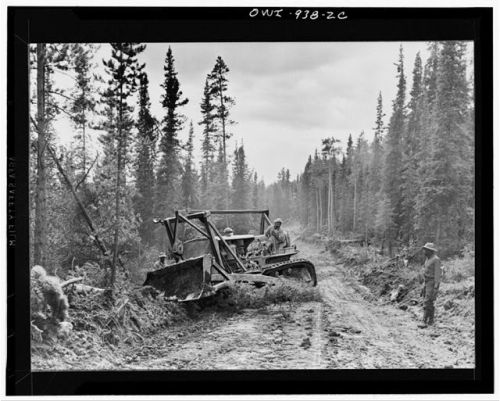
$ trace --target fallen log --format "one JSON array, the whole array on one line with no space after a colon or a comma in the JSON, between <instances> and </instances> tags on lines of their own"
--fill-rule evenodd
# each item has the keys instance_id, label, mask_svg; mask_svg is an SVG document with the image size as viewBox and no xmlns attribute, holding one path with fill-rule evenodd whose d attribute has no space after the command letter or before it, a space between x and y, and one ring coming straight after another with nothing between
<instances>
[{"instance_id":1,"label":"fallen log","mask_svg":"<svg viewBox=\"0 0 500 401\"><path fill-rule=\"evenodd\" d=\"M359 239L354 239L338 240L337 242L342 245L344 245L356 243L361 243L365 242L365 239L363 238Z\"/></svg>"},{"instance_id":2,"label":"fallen log","mask_svg":"<svg viewBox=\"0 0 500 401\"><path fill-rule=\"evenodd\" d=\"M61 283L61 287L63 288L67 286L83 280L83 277L76 277L78 278L73 278L68 280Z\"/></svg>"},{"instance_id":3,"label":"fallen log","mask_svg":"<svg viewBox=\"0 0 500 401\"><path fill-rule=\"evenodd\" d=\"M105 289L91 286L83 284L73 284L73 291L80 293L87 294L92 292L97 293L103 293L107 290Z\"/></svg>"}]
</instances>

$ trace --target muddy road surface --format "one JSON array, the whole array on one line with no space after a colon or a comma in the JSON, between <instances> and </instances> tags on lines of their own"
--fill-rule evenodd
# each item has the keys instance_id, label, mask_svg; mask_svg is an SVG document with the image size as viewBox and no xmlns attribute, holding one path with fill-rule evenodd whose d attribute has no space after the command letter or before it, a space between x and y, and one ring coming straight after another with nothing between
<instances>
[{"instance_id":1,"label":"muddy road surface","mask_svg":"<svg viewBox=\"0 0 500 401\"><path fill-rule=\"evenodd\" d=\"M142 346L127 350L127 356L119 364L118 369L355 369L372 368L474 368L472 339L458 327L453 327L439 321L439 308L436 327L423 329L418 328L421 306L404 311L373 296L366 287L361 286L345 267L337 263L334 257L317 246L308 243L298 242L299 255L312 261L316 265L321 301L314 302L273 305L259 310L249 309L227 316L216 313L204 315L196 322L164 332L146 340Z\"/></svg>"},{"instance_id":2,"label":"muddy road surface","mask_svg":"<svg viewBox=\"0 0 500 401\"><path fill-rule=\"evenodd\" d=\"M280 303L258 309L245 309L232 312L220 309L193 311L193 318L181 324L170 327L131 345L121 344L100 350L88 349L93 354L86 357L66 355L34 361L34 367L41 369L85 370L90 369L134 370L143 369L173 370L318 369L410 368L474 368L474 348L473 327L468 327L459 319L452 320L440 319L441 309L437 307L437 324L432 328L421 329L417 327L421 313L421 305L400 311L397 306L375 296L352 275L350 268L344 266L319 246L298 241L299 257L307 258L315 264L318 278L319 301L309 302Z\"/></svg>"}]
</instances>

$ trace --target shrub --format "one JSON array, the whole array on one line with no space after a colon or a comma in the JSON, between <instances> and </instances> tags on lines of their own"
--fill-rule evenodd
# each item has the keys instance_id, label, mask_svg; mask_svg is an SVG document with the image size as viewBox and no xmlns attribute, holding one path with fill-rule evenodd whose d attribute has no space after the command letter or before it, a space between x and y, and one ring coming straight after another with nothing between
<instances>
[{"instance_id":1,"label":"shrub","mask_svg":"<svg viewBox=\"0 0 500 401\"><path fill-rule=\"evenodd\" d=\"M377 249L371 246L366 247L352 246L348 245L339 248L337 252L341 262L348 266L363 265L369 263L379 263L387 259L378 254Z\"/></svg>"},{"instance_id":2,"label":"shrub","mask_svg":"<svg viewBox=\"0 0 500 401\"><path fill-rule=\"evenodd\" d=\"M138 285L142 285L146 277L146 272L153 270L154 264L158 260L158 256L162 252L157 248L153 246L151 247L146 247L141 253L141 254L132 259L129 260L127 264L127 268L130 273L130 278L131 282Z\"/></svg>"},{"instance_id":3,"label":"shrub","mask_svg":"<svg viewBox=\"0 0 500 401\"><path fill-rule=\"evenodd\" d=\"M475 271L475 257L474 250L470 247L465 247L462 251L462 257L458 257L448 260L443 263L443 282L459 282L471 277L474 277Z\"/></svg>"}]
</instances>

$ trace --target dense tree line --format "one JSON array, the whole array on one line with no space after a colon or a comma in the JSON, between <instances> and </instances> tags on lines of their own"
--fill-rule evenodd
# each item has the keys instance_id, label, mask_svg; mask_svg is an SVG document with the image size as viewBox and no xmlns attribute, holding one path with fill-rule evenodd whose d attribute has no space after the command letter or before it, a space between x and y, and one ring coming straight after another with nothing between
<instances>
[{"instance_id":1,"label":"dense tree line","mask_svg":"<svg viewBox=\"0 0 500 401\"><path fill-rule=\"evenodd\" d=\"M428 241L436 242L444 253L455 253L474 240L474 105L472 99L472 84L466 77L466 45L462 42L450 41L430 44L429 57L424 66L419 53L415 57L412 74L412 86L407 100L406 77L404 67L404 57L402 47L396 65L397 93L393 101L388 127L383 125L382 93L378 96L373 140L369 144L362 131L355 141L350 135L345 151L339 151L338 141L333 138L323 139L322 148L309 158L301 175L292 184L281 172L276 184L271 185L271 198L280 214L291 217L298 214L303 224L314 230L336 236L360 236L388 247L390 252L394 246L418 244ZM296 204L279 207L284 196Z\"/></svg>"},{"instance_id":2,"label":"dense tree line","mask_svg":"<svg viewBox=\"0 0 500 401\"><path fill-rule=\"evenodd\" d=\"M38 44L31 48L32 111L31 117L30 198L31 262L52 270L90 261L106 266L107 285L114 286L117 275L126 274L132 265L149 253L156 255L165 245L164 229L151 223L153 218L170 216L175 210L271 208L273 214L292 222L298 220L312 232L324 232L333 236L363 235L369 241L383 242L389 246L432 240L454 252L473 239L474 193L473 139L474 135L471 83L466 78L465 46L461 41L430 44L430 56L424 65L419 54L415 59L412 84L408 100L402 48L397 65L397 94L393 102L388 127L384 126L382 94L377 97L373 140L369 142L363 133L349 139L344 150L336 138L326 137L317 151L307 159L303 172L294 178L286 167L279 172L276 181L267 186L248 164L243 143L232 143L232 109L236 104L231 92L229 66L218 56L199 92L199 116L192 116L188 128L183 108L190 100L184 96L172 49L166 51L161 96L162 115L156 117L151 114L150 81L139 58L147 45L136 43L112 43L110 57L103 61L103 77L94 74L96 46L87 44L68 45ZM70 117L74 128L72 144L63 148L54 141L53 123L60 113ZM220 228L230 224L235 231L244 232L257 228L257 222L243 216L216 220ZM55 76L60 73L71 76L74 82L70 91L57 88ZM97 156L89 148L89 135L98 135L99 145ZM187 140L182 142L178 136L185 127L190 131ZM202 149L199 165L194 162L195 147ZM72 192L78 196L86 212L76 204Z\"/></svg>"}]
</instances>

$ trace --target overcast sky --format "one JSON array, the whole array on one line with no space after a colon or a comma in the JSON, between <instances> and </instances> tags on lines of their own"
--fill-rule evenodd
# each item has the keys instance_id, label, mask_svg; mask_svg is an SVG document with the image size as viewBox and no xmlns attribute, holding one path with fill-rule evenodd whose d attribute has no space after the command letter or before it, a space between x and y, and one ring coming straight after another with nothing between
<instances>
[{"instance_id":1,"label":"overcast sky","mask_svg":"<svg viewBox=\"0 0 500 401\"><path fill-rule=\"evenodd\" d=\"M302 171L308 156L321 146L321 139L330 136L337 138L344 145L350 132L355 138L364 129L367 140L372 140L377 94L382 91L386 123L390 115L392 102L396 91L396 63L398 59L399 46L403 44L408 93L411 87L411 74L416 53L420 51L424 63L427 56L427 44L423 42L310 42L293 43L151 43L140 57L141 61L145 62L150 84L150 92L153 114L159 118L164 114L159 100L162 94L163 68L167 48L171 46L182 91L190 102L181 111L194 123L196 139L195 143L198 162L201 139L200 112L199 106L206 76L214 66L217 56L221 56L230 68L228 93L237 101L231 112L231 117L238 123L230 129L235 134L229 143L229 151L233 150L236 141L244 143L249 165L268 183L274 181L281 167L289 168L293 177ZM103 43L97 55L98 59L109 58L110 46ZM181 140L187 139L187 125L180 135Z\"/></svg>"}]
</instances>

